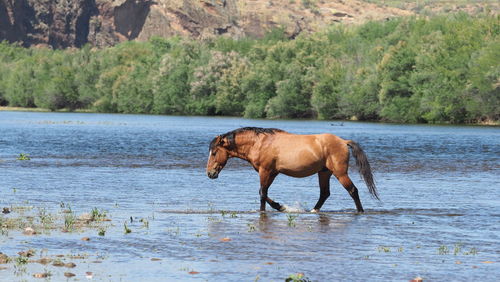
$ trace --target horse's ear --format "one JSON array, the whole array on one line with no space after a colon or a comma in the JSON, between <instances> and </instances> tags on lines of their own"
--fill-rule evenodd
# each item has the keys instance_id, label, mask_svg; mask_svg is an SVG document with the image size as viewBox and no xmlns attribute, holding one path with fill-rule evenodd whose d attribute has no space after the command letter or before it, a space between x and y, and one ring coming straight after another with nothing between
<instances>
[{"instance_id":1,"label":"horse's ear","mask_svg":"<svg viewBox=\"0 0 500 282\"><path fill-rule=\"evenodd\" d=\"M220 146L225 147L223 146L227 145L227 141L226 138L222 138L219 134L219 136L216 136L215 140L215 144L218 146Z\"/></svg>"},{"instance_id":2,"label":"horse's ear","mask_svg":"<svg viewBox=\"0 0 500 282\"><path fill-rule=\"evenodd\" d=\"M220 145L221 140L221 136L219 135L215 137L213 142L217 145Z\"/></svg>"},{"instance_id":3,"label":"horse's ear","mask_svg":"<svg viewBox=\"0 0 500 282\"><path fill-rule=\"evenodd\" d=\"M223 147L226 147L228 145L228 141L227 138L222 138L219 136L218 144Z\"/></svg>"}]
</instances>

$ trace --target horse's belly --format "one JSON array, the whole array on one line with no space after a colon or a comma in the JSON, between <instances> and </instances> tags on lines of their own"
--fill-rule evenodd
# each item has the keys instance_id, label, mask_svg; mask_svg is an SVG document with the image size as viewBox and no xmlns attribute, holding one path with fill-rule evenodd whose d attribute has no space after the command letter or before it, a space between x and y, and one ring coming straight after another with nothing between
<instances>
[{"instance_id":1,"label":"horse's belly","mask_svg":"<svg viewBox=\"0 0 500 282\"><path fill-rule=\"evenodd\" d=\"M299 165L290 164L286 165L281 165L278 169L279 172L289 176L296 177L305 177L310 176L316 173L322 169L323 169L324 165L320 162L315 162L317 163L311 163Z\"/></svg>"},{"instance_id":2,"label":"horse's belly","mask_svg":"<svg viewBox=\"0 0 500 282\"><path fill-rule=\"evenodd\" d=\"M283 170L279 172L282 173L288 176L301 178L303 177L307 177L312 175L318 172L318 170L302 171L284 170Z\"/></svg>"}]
</instances>

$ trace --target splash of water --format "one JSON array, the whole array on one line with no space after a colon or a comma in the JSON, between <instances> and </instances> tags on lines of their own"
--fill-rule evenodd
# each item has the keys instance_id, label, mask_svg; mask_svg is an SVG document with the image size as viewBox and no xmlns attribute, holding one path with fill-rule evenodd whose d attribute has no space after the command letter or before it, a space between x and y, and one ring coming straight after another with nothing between
<instances>
[{"instance_id":1,"label":"splash of water","mask_svg":"<svg viewBox=\"0 0 500 282\"><path fill-rule=\"evenodd\" d=\"M294 204L290 206L286 204L283 204L284 209L283 212L292 213L299 213L306 212L306 210L299 202L295 202Z\"/></svg>"}]
</instances>

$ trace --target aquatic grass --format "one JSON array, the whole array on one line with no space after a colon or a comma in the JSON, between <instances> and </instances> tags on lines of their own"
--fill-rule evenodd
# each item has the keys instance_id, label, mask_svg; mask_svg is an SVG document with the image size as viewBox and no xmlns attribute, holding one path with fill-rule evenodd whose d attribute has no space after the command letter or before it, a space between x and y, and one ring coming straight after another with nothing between
<instances>
[{"instance_id":1,"label":"aquatic grass","mask_svg":"<svg viewBox=\"0 0 500 282\"><path fill-rule=\"evenodd\" d=\"M248 228L248 232L252 232L256 231L256 226L254 224L248 223L247 224Z\"/></svg>"},{"instance_id":2,"label":"aquatic grass","mask_svg":"<svg viewBox=\"0 0 500 282\"><path fill-rule=\"evenodd\" d=\"M147 229L149 229L149 221L147 219L143 218L142 218L138 221L142 223L143 223L143 227Z\"/></svg>"},{"instance_id":3,"label":"aquatic grass","mask_svg":"<svg viewBox=\"0 0 500 282\"><path fill-rule=\"evenodd\" d=\"M297 274L292 274L288 276L285 280L285 282L308 282L312 281L303 274L305 273L295 273Z\"/></svg>"},{"instance_id":4,"label":"aquatic grass","mask_svg":"<svg viewBox=\"0 0 500 282\"><path fill-rule=\"evenodd\" d=\"M15 260L16 265L24 265L28 263L29 261L28 257L27 256L23 256L22 255L18 256Z\"/></svg>"},{"instance_id":5,"label":"aquatic grass","mask_svg":"<svg viewBox=\"0 0 500 282\"><path fill-rule=\"evenodd\" d=\"M93 221L102 221L106 216L106 212L104 211L100 211L95 207L91 210L90 215L90 220Z\"/></svg>"},{"instance_id":6,"label":"aquatic grass","mask_svg":"<svg viewBox=\"0 0 500 282\"><path fill-rule=\"evenodd\" d=\"M462 245L461 243L456 243L454 246L454 255L456 255L460 254Z\"/></svg>"},{"instance_id":7,"label":"aquatic grass","mask_svg":"<svg viewBox=\"0 0 500 282\"><path fill-rule=\"evenodd\" d=\"M298 216L299 215L287 214L287 217L288 223L287 223L289 227L296 227L296 223L295 220Z\"/></svg>"},{"instance_id":8,"label":"aquatic grass","mask_svg":"<svg viewBox=\"0 0 500 282\"><path fill-rule=\"evenodd\" d=\"M100 228L98 232L98 235L101 236L105 236L106 230L104 228Z\"/></svg>"},{"instance_id":9,"label":"aquatic grass","mask_svg":"<svg viewBox=\"0 0 500 282\"><path fill-rule=\"evenodd\" d=\"M38 208L38 216L41 224L43 228L44 229L46 230L52 228L52 226L54 219L52 215L47 212L46 208L42 207L40 208Z\"/></svg>"},{"instance_id":10,"label":"aquatic grass","mask_svg":"<svg viewBox=\"0 0 500 282\"><path fill-rule=\"evenodd\" d=\"M64 231L69 232L73 230L74 228L75 221L76 219L74 214L72 213L67 213L64 217Z\"/></svg>"},{"instance_id":11,"label":"aquatic grass","mask_svg":"<svg viewBox=\"0 0 500 282\"><path fill-rule=\"evenodd\" d=\"M445 245L441 245L438 249L438 254L443 255L448 254L449 252L449 250L447 246Z\"/></svg>"},{"instance_id":12,"label":"aquatic grass","mask_svg":"<svg viewBox=\"0 0 500 282\"><path fill-rule=\"evenodd\" d=\"M59 213L52 213L45 207L39 207L19 205L11 205L8 217L0 213L0 235L8 235L10 230L24 230L27 228L34 230L43 230L43 232L53 229L58 229L63 231L61 232L71 232L78 228L99 228L101 224L89 224L95 220L98 222L104 221L108 221L105 217L106 213L94 209L93 214L84 214L79 217L74 213L69 204L62 203L58 206L66 208ZM33 235L36 233L25 232L24 235Z\"/></svg>"},{"instance_id":13,"label":"aquatic grass","mask_svg":"<svg viewBox=\"0 0 500 282\"><path fill-rule=\"evenodd\" d=\"M466 255L476 255L478 252L476 248L474 247L470 248L470 250L468 251L463 251L463 244L461 243L455 243L453 249L453 255L461 255L459 254ZM445 245L441 245L438 249L438 254L441 255L446 255L451 253L451 250Z\"/></svg>"},{"instance_id":14,"label":"aquatic grass","mask_svg":"<svg viewBox=\"0 0 500 282\"><path fill-rule=\"evenodd\" d=\"M29 156L29 154L22 153L21 152L17 158L17 160L25 161L30 160L32 159Z\"/></svg>"},{"instance_id":15,"label":"aquatic grass","mask_svg":"<svg viewBox=\"0 0 500 282\"><path fill-rule=\"evenodd\" d=\"M384 252L388 253L386 252L391 252L391 248L387 246L385 246L379 245L381 246L377 246L379 247L377 248L379 252Z\"/></svg>"},{"instance_id":16,"label":"aquatic grass","mask_svg":"<svg viewBox=\"0 0 500 282\"><path fill-rule=\"evenodd\" d=\"M76 217L72 210L70 205L68 204L65 205L62 203L61 207L67 207L67 209L62 211L65 213L64 220L64 227L63 231L68 232L72 231L74 229L74 225L76 220Z\"/></svg>"},{"instance_id":17,"label":"aquatic grass","mask_svg":"<svg viewBox=\"0 0 500 282\"><path fill-rule=\"evenodd\" d=\"M126 223L127 222L124 222L124 233L127 234L131 233L132 231L130 228L129 229Z\"/></svg>"},{"instance_id":18,"label":"aquatic grass","mask_svg":"<svg viewBox=\"0 0 500 282\"><path fill-rule=\"evenodd\" d=\"M468 252L464 252L464 255L477 255L478 253L477 249L474 247L472 247Z\"/></svg>"}]
</instances>

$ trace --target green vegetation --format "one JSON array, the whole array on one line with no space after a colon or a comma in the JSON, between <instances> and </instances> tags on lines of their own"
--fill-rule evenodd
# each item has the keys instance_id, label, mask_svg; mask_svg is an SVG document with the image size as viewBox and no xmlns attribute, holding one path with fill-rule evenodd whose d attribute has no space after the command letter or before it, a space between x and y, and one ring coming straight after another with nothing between
<instances>
[{"instance_id":1,"label":"green vegetation","mask_svg":"<svg viewBox=\"0 0 500 282\"><path fill-rule=\"evenodd\" d=\"M465 251L462 249L463 245L462 243L456 243L454 246L453 255L477 255L478 253L477 249L474 247L470 248L470 250L469 251ZM441 245L438 249L438 254L441 255L445 255L450 254L450 248L447 248L449 247L445 245Z\"/></svg>"},{"instance_id":2,"label":"green vegetation","mask_svg":"<svg viewBox=\"0 0 500 282\"><path fill-rule=\"evenodd\" d=\"M387 246L385 246L379 245L381 246L377 246L379 247L377 248L379 252L391 252L391 248Z\"/></svg>"},{"instance_id":3,"label":"green vegetation","mask_svg":"<svg viewBox=\"0 0 500 282\"><path fill-rule=\"evenodd\" d=\"M106 212L104 211L99 211L98 208L94 207L91 211L90 216L90 221L103 221L106 217Z\"/></svg>"},{"instance_id":4,"label":"green vegetation","mask_svg":"<svg viewBox=\"0 0 500 282\"><path fill-rule=\"evenodd\" d=\"M297 274L292 274L288 276L285 280L287 282L307 282L312 281L303 274L305 273L295 273Z\"/></svg>"},{"instance_id":5,"label":"green vegetation","mask_svg":"<svg viewBox=\"0 0 500 282\"><path fill-rule=\"evenodd\" d=\"M478 0L474 1L462 0L450 0L446 1L440 0L420 0L416 1L394 0L362 0L365 2L372 3L382 7L393 7L414 12L421 15L433 15L458 11L466 11L471 14L475 14L483 12L487 10L494 10L499 6L496 0Z\"/></svg>"},{"instance_id":6,"label":"green vegetation","mask_svg":"<svg viewBox=\"0 0 500 282\"><path fill-rule=\"evenodd\" d=\"M0 105L76 110L83 109L100 112L169 114L182 115L226 115L253 118L295 118L350 119L418 123L471 123L500 121L500 17L486 13L473 16L462 13L424 18L404 18L381 22L371 22L355 27L333 26L327 30L312 34L302 34L293 40L285 38L282 30L274 30L262 39L248 39L234 40L222 37L204 41L176 38L153 38L147 42L126 42L111 48L99 50L87 46L78 50L52 50L40 48L27 49L5 43L0 43Z\"/></svg>"},{"instance_id":7,"label":"green vegetation","mask_svg":"<svg viewBox=\"0 0 500 282\"><path fill-rule=\"evenodd\" d=\"M296 224L295 219L299 216L297 215L287 214L287 217L288 223L287 223L289 227L296 227Z\"/></svg>"},{"instance_id":8,"label":"green vegetation","mask_svg":"<svg viewBox=\"0 0 500 282\"><path fill-rule=\"evenodd\" d=\"M17 160L30 160L31 158L30 159L29 154L21 153L20 154L17 158Z\"/></svg>"},{"instance_id":9,"label":"green vegetation","mask_svg":"<svg viewBox=\"0 0 500 282\"><path fill-rule=\"evenodd\" d=\"M100 236L105 236L106 230L107 229L105 229L101 227L100 229L99 227L98 234Z\"/></svg>"},{"instance_id":10,"label":"green vegetation","mask_svg":"<svg viewBox=\"0 0 500 282\"><path fill-rule=\"evenodd\" d=\"M76 221L76 216L71 212L69 213L67 213L64 218L64 231L70 232L74 229L74 225Z\"/></svg>"},{"instance_id":11,"label":"green vegetation","mask_svg":"<svg viewBox=\"0 0 500 282\"><path fill-rule=\"evenodd\" d=\"M130 228L129 229L126 223L127 222L124 222L124 233L127 234L131 233L132 231Z\"/></svg>"}]
</instances>

